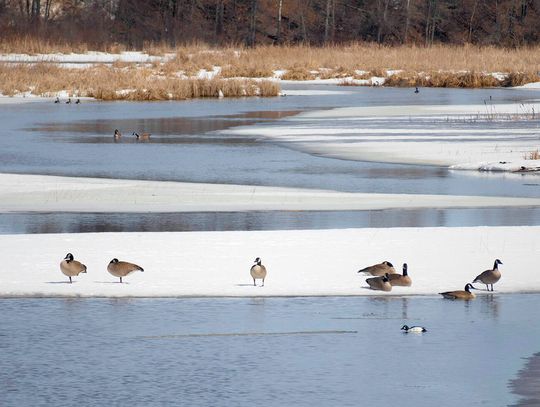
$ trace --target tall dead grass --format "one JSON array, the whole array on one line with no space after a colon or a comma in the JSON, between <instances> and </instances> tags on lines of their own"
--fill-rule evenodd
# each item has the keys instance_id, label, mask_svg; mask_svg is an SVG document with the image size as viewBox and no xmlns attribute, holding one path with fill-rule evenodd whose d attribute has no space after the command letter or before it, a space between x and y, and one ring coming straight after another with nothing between
<instances>
[{"instance_id":1,"label":"tall dead grass","mask_svg":"<svg viewBox=\"0 0 540 407\"><path fill-rule=\"evenodd\" d=\"M165 44L145 44L142 51L155 55L174 53L175 57L164 63L156 63L153 68L162 76L170 77L179 71L191 77L202 69L211 70L217 66L221 67L221 77L226 78L260 78L271 77L276 70L284 70L283 79L303 80L353 77L357 79L367 79L371 76L380 76L388 78L385 86L481 87L502 86L515 86L540 80L540 46L509 49L492 47L436 45L428 48L413 46L380 46L375 44L363 43L336 46L314 47L305 45L287 46L262 46L247 48L241 46L215 47L199 43L172 48ZM57 44L33 38L0 40L0 52L25 52L36 53L65 52L84 52L90 49L84 45ZM116 53L127 49L122 45L112 44L99 50ZM491 75L498 72L504 75Z\"/></svg>"},{"instance_id":2,"label":"tall dead grass","mask_svg":"<svg viewBox=\"0 0 540 407\"><path fill-rule=\"evenodd\" d=\"M143 68L135 66L120 69L113 67L101 66L85 69L64 69L51 64L37 64L32 66L21 65L0 65L0 92L5 95L12 95L29 91L34 94L41 95L53 95L57 92L65 90L73 97L92 97L104 100L177 100L210 97L277 96L280 90L279 85L273 82L244 79L190 79L156 75L155 71L150 68Z\"/></svg>"}]
</instances>

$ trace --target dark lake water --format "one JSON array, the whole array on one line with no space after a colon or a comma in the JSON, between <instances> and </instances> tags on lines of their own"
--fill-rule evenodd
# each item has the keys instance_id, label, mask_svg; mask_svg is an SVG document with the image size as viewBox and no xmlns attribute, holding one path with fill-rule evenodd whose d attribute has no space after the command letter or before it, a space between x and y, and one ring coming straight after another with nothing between
<instances>
[{"instance_id":1,"label":"dark lake water","mask_svg":"<svg viewBox=\"0 0 540 407\"><path fill-rule=\"evenodd\" d=\"M73 405L98 406L109 405L270 406L432 406L436 405L501 406L518 403L519 397L511 392L511 380L522 380L518 373L527 363L526 358L539 351L540 326L534 310L540 308L540 296L535 294L495 295L486 294L469 303L432 297L395 297L373 298L351 297L232 299L0 299L0 406ZM401 333L402 324L425 326L429 331L423 335Z\"/></svg>"},{"instance_id":2,"label":"dark lake water","mask_svg":"<svg viewBox=\"0 0 540 407\"><path fill-rule=\"evenodd\" d=\"M175 213L43 213L39 212L19 213L0 213L0 234L41 233L135 232L206 231L323 229L378 227L440 227L479 226L527 226L540 224L540 208L527 208L430 209L344 211L260 211L238 212L197 212Z\"/></svg>"}]
</instances>

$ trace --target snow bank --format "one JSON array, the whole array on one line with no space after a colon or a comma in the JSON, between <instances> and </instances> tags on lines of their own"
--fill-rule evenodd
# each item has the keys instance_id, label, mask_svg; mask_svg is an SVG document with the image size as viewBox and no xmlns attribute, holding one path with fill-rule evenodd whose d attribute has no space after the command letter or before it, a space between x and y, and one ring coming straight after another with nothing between
<instances>
[{"instance_id":1,"label":"snow bank","mask_svg":"<svg viewBox=\"0 0 540 407\"><path fill-rule=\"evenodd\" d=\"M99 52L76 53L64 54L60 53L31 55L27 54L0 54L0 62L17 63L33 63L46 62L51 63L74 64L107 63L121 62L138 63L142 63L163 62L174 57L174 54L168 54L164 56L154 56L141 52L132 51L132 52L111 53Z\"/></svg>"},{"instance_id":2,"label":"snow bank","mask_svg":"<svg viewBox=\"0 0 540 407\"><path fill-rule=\"evenodd\" d=\"M535 269L540 259L540 226L530 227L412 228L243 232L111 233L86 234L6 235L0 236L3 258L0 264L0 296L305 296L328 295L433 295L445 290L461 289L483 270L491 268L496 257L502 260L502 278L495 286L495 294L524 291L540 292L540 273ZM413 282L412 287L396 287L388 294L366 289L365 276L356 273L358 269L387 259L400 269L403 262L407 262ZM114 257L137 263L145 269L144 273L138 272L126 277L124 285L106 271L107 263ZM88 273L74 278L75 283L69 284L59 269L59 264L68 251L88 266ZM254 287L249 271L255 257L261 257L268 270L265 287ZM477 295L487 295L486 291L477 291Z\"/></svg>"},{"instance_id":3,"label":"snow bank","mask_svg":"<svg viewBox=\"0 0 540 407\"><path fill-rule=\"evenodd\" d=\"M234 185L185 183L153 181L123 180L63 177L32 175L0 174L0 212L27 211L56 212L109 212L113 211L132 212L242 211L257 210L357 210L403 208L440 208L526 206L540 206L540 198L485 197L442 195L384 194L364 193L348 193L320 190Z\"/></svg>"},{"instance_id":4,"label":"snow bank","mask_svg":"<svg viewBox=\"0 0 540 407\"><path fill-rule=\"evenodd\" d=\"M527 119L540 110L540 103L525 104L426 106L383 106L353 107L307 112L287 119L287 126L255 125L226 130L228 134L250 135L274 140L304 152L321 156L350 160L447 166L461 166L458 168L477 169L485 163L512 162L531 170L538 165L534 162L524 162L523 157L540 148L540 140L535 122ZM515 171L515 166L501 166L498 170Z\"/></svg>"}]
</instances>

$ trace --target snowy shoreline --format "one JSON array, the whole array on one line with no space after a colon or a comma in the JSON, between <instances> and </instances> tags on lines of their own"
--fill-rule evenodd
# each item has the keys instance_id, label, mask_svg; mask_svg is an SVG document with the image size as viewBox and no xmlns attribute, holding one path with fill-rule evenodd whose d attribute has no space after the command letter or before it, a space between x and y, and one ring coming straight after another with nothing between
<instances>
[{"instance_id":1,"label":"snowy shoreline","mask_svg":"<svg viewBox=\"0 0 540 407\"><path fill-rule=\"evenodd\" d=\"M287 296L370 296L436 295L440 291L460 290L484 270L491 268L496 257L502 260L502 278L495 286L495 293L540 292L540 275L530 268L540 259L540 226L523 227L396 228L377 228L299 231L184 232L50 234L42 235L0 235L0 244L7 255L0 266L0 297L264 297ZM358 269L385 260L391 261L399 272L403 262L408 262L413 287L396 287L388 293L366 289L365 277L357 273ZM107 264L113 258L134 262L145 269L144 273L138 272L126 277L124 285L106 271ZM59 263L68 251L88 267L88 273L75 277L72 285L59 269ZM264 287L254 287L248 270L256 257L261 257L269 271ZM476 284L476 295L488 295L483 284Z\"/></svg>"}]
</instances>

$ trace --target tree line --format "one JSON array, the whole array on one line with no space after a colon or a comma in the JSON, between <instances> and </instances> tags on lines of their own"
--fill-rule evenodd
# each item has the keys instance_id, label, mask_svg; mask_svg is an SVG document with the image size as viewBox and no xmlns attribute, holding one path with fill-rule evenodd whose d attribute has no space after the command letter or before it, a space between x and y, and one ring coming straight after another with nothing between
<instances>
[{"instance_id":1,"label":"tree line","mask_svg":"<svg viewBox=\"0 0 540 407\"><path fill-rule=\"evenodd\" d=\"M0 36L33 36L54 41L80 42L95 45L118 43L137 48L149 42L175 46L199 41L211 44L240 44L250 46L261 44L302 44L323 45L346 43L353 41L386 44L403 44L430 45L434 43L493 45L515 47L539 43L540 34L540 0L145 0L0 0Z\"/></svg>"}]
</instances>

